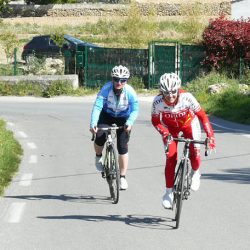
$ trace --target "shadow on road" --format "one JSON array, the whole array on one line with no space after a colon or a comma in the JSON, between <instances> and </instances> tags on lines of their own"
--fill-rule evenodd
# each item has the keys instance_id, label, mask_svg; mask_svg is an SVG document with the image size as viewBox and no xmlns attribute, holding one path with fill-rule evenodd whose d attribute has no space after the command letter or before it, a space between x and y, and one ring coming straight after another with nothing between
<instances>
[{"instance_id":1,"label":"shadow on road","mask_svg":"<svg viewBox=\"0 0 250 250\"><path fill-rule=\"evenodd\" d=\"M104 216L96 215L66 215L64 216L38 216L37 218L43 219L54 220L82 220L90 222L100 222L105 221L122 222L130 226L134 226L135 227L151 229L160 230L167 230L174 229L174 225L170 225L174 222L171 218L154 216L150 215L128 215L124 217L120 215L108 215Z\"/></svg>"},{"instance_id":2,"label":"shadow on road","mask_svg":"<svg viewBox=\"0 0 250 250\"><path fill-rule=\"evenodd\" d=\"M135 227L152 229L161 230L167 230L174 229L175 223L172 218L167 217L163 217L148 215L128 215L124 217L120 215L108 215L104 216L96 215L66 215L64 216L39 216L36 218L44 219L53 220L81 220L93 222L110 221L118 221L123 222L128 225ZM63 194L61 195L30 195L8 196L4 196L4 198L19 199L32 200L30 201L37 200L56 200L74 202L78 202L86 204L100 204L109 205L113 206L111 199L106 197L100 196L89 195L85 196L81 195L69 195Z\"/></svg>"},{"instance_id":3,"label":"shadow on road","mask_svg":"<svg viewBox=\"0 0 250 250\"><path fill-rule=\"evenodd\" d=\"M9 196L4 196L4 198L20 199L29 200L56 200L65 201L82 203L101 204L113 205L111 199L112 198L102 196L92 195L76 195L78 194L70 195L62 194L60 195L29 195Z\"/></svg>"},{"instance_id":4,"label":"shadow on road","mask_svg":"<svg viewBox=\"0 0 250 250\"><path fill-rule=\"evenodd\" d=\"M222 171L225 173L216 173L206 174L202 174L202 178L206 179L210 179L214 180L231 182L233 183L246 184L250 184L250 168L244 168L240 169L229 169Z\"/></svg>"},{"instance_id":5,"label":"shadow on road","mask_svg":"<svg viewBox=\"0 0 250 250\"><path fill-rule=\"evenodd\" d=\"M238 157L240 158L246 156L250 156L250 153L245 153L243 154L229 155L218 157L209 158L205 158L201 161L207 162L205 161L214 161L223 159L238 158Z\"/></svg>"}]
</instances>

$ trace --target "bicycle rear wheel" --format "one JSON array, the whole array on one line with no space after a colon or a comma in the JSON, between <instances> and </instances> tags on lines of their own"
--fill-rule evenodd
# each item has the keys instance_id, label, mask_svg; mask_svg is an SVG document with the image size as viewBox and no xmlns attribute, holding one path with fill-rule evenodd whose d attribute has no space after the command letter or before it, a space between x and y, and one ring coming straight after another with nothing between
<instances>
[{"instance_id":1,"label":"bicycle rear wheel","mask_svg":"<svg viewBox=\"0 0 250 250\"><path fill-rule=\"evenodd\" d=\"M175 206L175 212L176 230L179 226L180 222L180 217L182 208L183 198L183 193L185 177L185 170L186 172L185 163L183 162L181 162L179 166L179 170L176 177L175 184L174 200Z\"/></svg>"},{"instance_id":2,"label":"bicycle rear wheel","mask_svg":"<svg viewBox=\"0 0 250 250\"><path fill-rule=\"evenodd\" d=\"M117 204L119 200L119 189L120 189L119 185L120 175L118 162L117 153L113 146L110 146L108 153L109 153L108 162L108 166L109 172L107 176L107 180L109 185L110 194L114 204Z\"/></svg>"}]
</instances>

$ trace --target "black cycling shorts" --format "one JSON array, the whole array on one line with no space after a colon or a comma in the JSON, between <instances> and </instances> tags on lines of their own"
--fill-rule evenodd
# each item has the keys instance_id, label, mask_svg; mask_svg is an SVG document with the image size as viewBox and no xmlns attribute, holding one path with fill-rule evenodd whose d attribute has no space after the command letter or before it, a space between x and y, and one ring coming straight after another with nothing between
<instances>
[{"instance_id":1,"label":"black cycling shorts","mask_svg":"<svg viewBox=\"0 0 250 250\"><path fill-rule=\"evenodd\" d=\"M113 117L108 114L107 113L102 111L99 118L97 126L101 128L102 127L107 127L113 125L111 124L115 124L118 126L124 126L127 120L127 118L121 117ZM116 130L117 140L117 147L118 153L122 155L127 153L128 151L128 145L130 134L125 131L126 130L121 129L120 130ZM102 146L105 144L106 140L106 135L107 131L103 131L99 130L98 131L96 135L95 142L98 146Z\"/></svg>"}]
</instances>

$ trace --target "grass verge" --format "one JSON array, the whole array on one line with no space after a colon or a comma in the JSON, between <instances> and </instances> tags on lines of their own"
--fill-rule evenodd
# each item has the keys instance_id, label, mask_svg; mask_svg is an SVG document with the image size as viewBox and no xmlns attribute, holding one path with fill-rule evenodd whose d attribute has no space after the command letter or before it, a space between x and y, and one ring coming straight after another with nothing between
<instances>
[{"instance_id":1,"label":"grass verge","mask_svg":"<svg viewBox=\"0 0 250 250\"><path fill-rule=\"evenodd\" d=\"M238 80L227 77L226 74L221 73L211 72L211 73L203 77L198 78L190 83L186 88L189 91L194 95L208 113L215 116L220 117L227 120L239 123L250 125L250 96L241 92L239 86L239 82ZM229 86L217 94L213 94L209 93L208 89L209 85L225 83Z\"/></svg>"},{"instance_id":2,"label":"grass verge","mask_svg":"<svg viewBox=\"0 0 250 250\"><path fill-rule=\"evenodd\" d=\"M5 122L2 120L0 120L0 195L2 195L4 191L4 189L10 182L13 176L18 169L21 158L22 153L23 153L22 149L20 145L15 139L12 132L7 130Z\"/></svg>"}]
</instances>

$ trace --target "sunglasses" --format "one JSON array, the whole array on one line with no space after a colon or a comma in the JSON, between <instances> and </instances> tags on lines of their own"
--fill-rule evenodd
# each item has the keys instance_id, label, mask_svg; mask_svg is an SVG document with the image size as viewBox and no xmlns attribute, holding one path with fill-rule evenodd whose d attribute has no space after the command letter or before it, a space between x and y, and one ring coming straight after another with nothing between
<instances>
[{"instance_id":1,"label":"sunglasses","mask_svg":"<svg viewBox=\"0 0 250 250\"><path fill-rule=\"evenodd\" d=\"M173 95L177 94L177 90L173 90L173 91L164 92L162 93L166 96Z\"/></svg>"},{"instance_id":2,"label":"sunglasses","mask_svg":"<svg viewBox=\"0 0 250 250\"><path fill-rule=\"evenodd\" d=\"M127 79L119 78L114 77L113 80L114 82L124 84L127 82Z\"/></svg>"}]
</instances>

